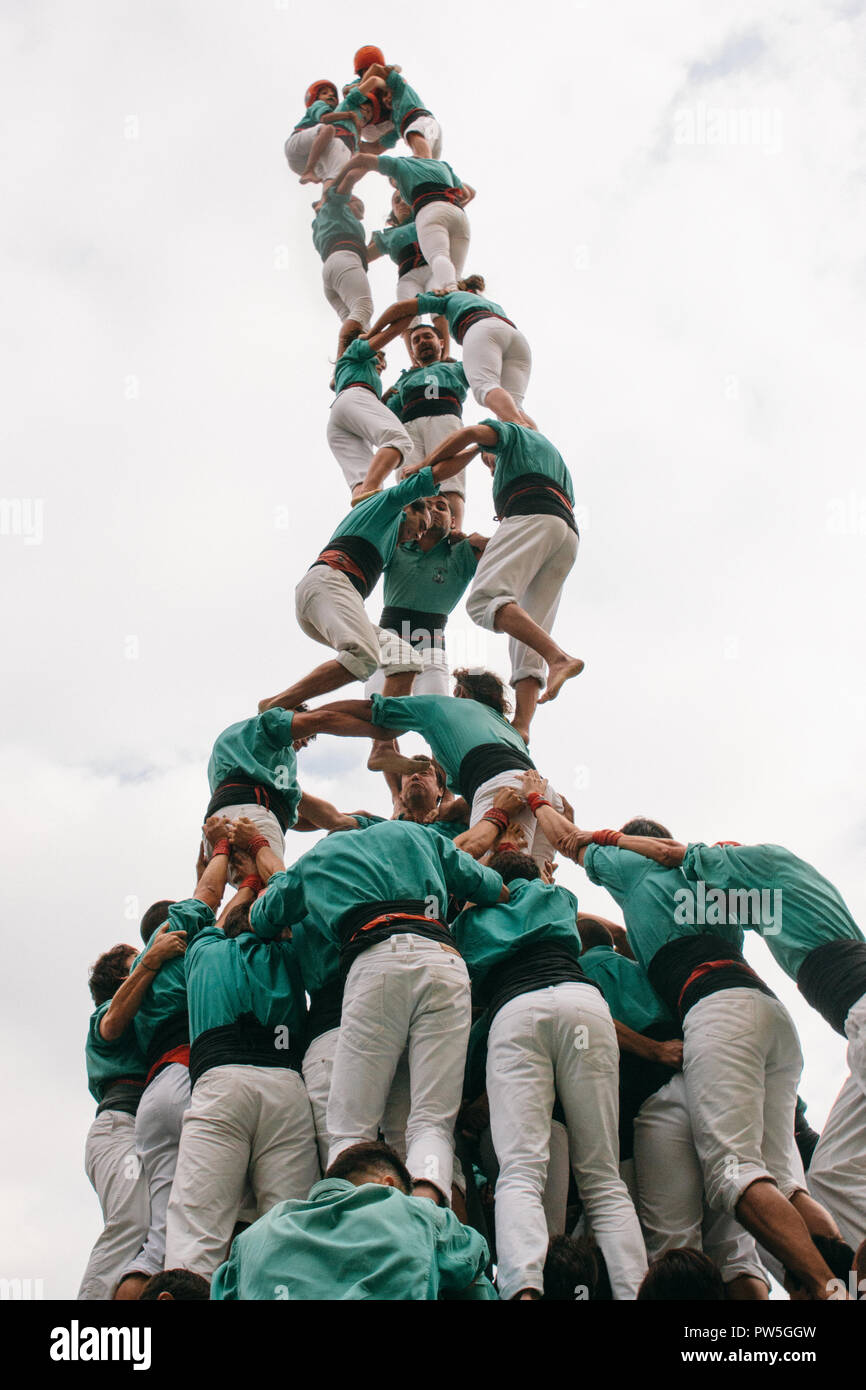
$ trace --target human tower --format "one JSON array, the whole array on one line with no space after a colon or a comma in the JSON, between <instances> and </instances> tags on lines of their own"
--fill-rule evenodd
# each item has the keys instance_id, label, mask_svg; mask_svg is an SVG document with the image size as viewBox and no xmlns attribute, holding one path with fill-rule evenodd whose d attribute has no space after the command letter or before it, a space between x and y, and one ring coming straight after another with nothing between
<instances>
[{"instance_id":1,"label":"human tower","mask_svg":"<svg viewBox=\"0 0 866 1390\"><path fill-rule=\"evenodd\" d=\"M768 1267L802 1296L828 1298L866 1233L866 942L837 890L807 863L778 845L683 844L645 817L613 830L581 831L566 800L535 767L528 747L537 707L569 693L584 664L551 636L561 594L579 548L571 477L562 456L525 409L532 355L523 333L466 267L473 190L442 157L441 125L379 48L363 47L351 83L313 82L285 151L292 173L317 191L313 232L326 298L340 319L327 440L347 484L346 514L315 550L295 592L299 627L333 655L217 736L207 769L209 792L193 897L155 902L140 923L144 949L115 945L92 967L87 1079L98 1106L85 1157L106 1221L83 1278L80 1298L489 1298L698 1296L767 1297ZM848 1042L851 1073L812 1155L797 1093L803 1058L792 1018L743 955L744 929L757 930L807 1000ZM318 734L366 740L367 767L388 781L393 817L344 811L300 788L296 755ZM470 619L509 638L513 712L502 680L484 669L449 670L444 630L464 594ZM574 860L619 903L626 926L580 912L576 896L553 880L557 852ZM477 458L490 472L497 525L493 537L463 533L467 467ZM373 172L393 187L388 225L367 240L356 185ZM384 255L397 265L396 300L375 320L367 264ZM383 395L384 347L402 337L411 363ZM286 856L287 832L328 831L309 850ZM397 740L407 730L423 735L431 753L407 758ZM490 417L465 427L461 412L469 391ZM309 704L359 680L364 698ZM376 624L365 605L382 576L385 604Z\"/></svg>"}]
</instances>

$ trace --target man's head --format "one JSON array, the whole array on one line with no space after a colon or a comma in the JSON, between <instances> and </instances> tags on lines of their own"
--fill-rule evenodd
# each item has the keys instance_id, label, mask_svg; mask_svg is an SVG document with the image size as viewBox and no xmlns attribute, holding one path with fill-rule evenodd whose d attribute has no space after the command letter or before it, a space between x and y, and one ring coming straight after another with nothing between
<instances>
[{"instance_id":1,"label":"man's head","mask_svg":"<svg viewBox=\"0 0 866 1390\"><path fill-rule=\"evenodd\" d=\"M430 524L426 533L430 538L440 539L451 531L453 524L453 516L448 498L444 495L438 494L425 499L430 517Z\"/></svg>"},{"instance_id":2,"label":"man's head","mask_svg":"<svg viewBox=\"0 0 866 1390\"><path fill-rule=\"evenodd\" d=\"M659 822L643 817L635 817L621 827L621 833L634 836L668 839L672 838L671 832Z\"/></svg>"},{"instance_id":3,"label":"man's head","mask_svg":"<svg viewBox=\"0 0 866 1390\"><path fill-rule=\"evenodd\" d=\"M339 1178L360 1186L369 1183L395 1187L408 1196L412 1194L412 1179L404 1164L394 1150L382 1142L362 1142L345 1149L325 1172L325 1178Z\"/></svg>"},{"instance_id":4,"label":"man's head","mask_svg":"<svg viewBox=\"0 0 866 1390\"><path fill-rule=\"evenodd\" d=\"M718 1269L705 1253L689 1248L677 1248L666 1252L651 1264L637 1294L637 1301L723 1301L726 1295L724 1282Z\"/></svg>"},{"instance_id":5,"label":"man's head","mask_svg":"<svg viewBox=\"0 0 866 1390\"><path fill-rule=\"evenodd\" d=\"M160 1272L151 1277L144 1286L139 1296L139 1301L163 1301L167 1300L206 1301L210 1300L210 1286L208 1280L201 1275L182 1268L177 1268Z\"/></svg>"},{"instance_id":6,"label":"man's head","mask_svg":"<svg viewBox=\"0 0 866 1390\"><path fill-rule=\"evenodd\" d=\"M410 773L403 774L400 787L401 800L405 809L411 814L423 817L433 811L440 802L446 786L446 779L444 771L439 764L434 761L425 767L421 767Z\"/></svg>"},{"instance_id":7,"label":"man's head","mask_svg":"<svg viewBox=\"0 0 866 1390\"><path fill-rule=\"evenodd\" d=\"M587 1237L575 1239L566 1235L559 1235L551 1238L543 1270L544 1301L561 1301L592 1300L597 1288L599 1277L598 1251L594 1241Z\"/></svg>"},{"instance_id":8,"label":"man's head","mask_svg":"<svg viewBox=\"0 0 866 1390\"><path fill-rule=\"evenodd\" d=\"M849 1273L854 1266L855 1256L853 1248L840 1238L817 1234L812 1234L812 1242L831 1271L834 1278L840 1281L847 1291ZM811 1301L809 1292L800 1282L799 1277L786 1267L783 1286L792 1301Z\"/></svg>"},{"instance_id":9,"label":"man's head","mask_svg":"<svg viewBox=\"0 0 866 1390\"><path fill-rule=\"evenodd\" d=\"M365 214L365 206L360 197L354 195L349 198L349 208L358 221L363 221Z\"/></svg>"},{"instance_id":10,"label":"man's head","mask_svg":"<svg viewBox=\"0 0 866 1390\"><path fill-rule=\"evenodd\" d=\"M338 99L337 85L325 78L314 82L310 85L305 94L305 106L309 107L316 101L325 101L332 109L336 106Z\"/></svg>"},{"instance_id":11,"label":"man's head","mask_svg":"<svg viewBox=\"0 0 866 1390\"><path fill-rule=\"evenodd\" d=\"M453 693L456 698L468 698L485 705L504 717L511 709L510 703L506 695L504 682L495 673L488 671L472 671L468 668L461 668L454 672L455 685Z\"/></svg>"},{"instance_id":12,"label":"man's head","mask_svg":"<svg viewBox=\"0 0 866 1390\"><path fill-rule=\"evenodd\" d=\"M382 50L376 46L370 45L364 45L356 53L354 59L354 71L362 80L368 68L375 64L385 67L385 60Z\"/></svg>"},{"instance_id":13,"label":"man's head","mask_svg":"<svg viewBox=\"0 0 866 1390\"><path fill-rule=\"evenodd\" d=\"M532 881L541 877L541 873L539 867L531 857L515 851L506 850L492 855L489 861L489 867L501 876L505 884L509 884L512 880L521 879Z\"/></svg>"},{"instance_id":14,"label":"man's head","mask_svg":"<svg viewBox=\"0 0 866 1390\"><path fill-rule=\"evenodd\" d=\"M430 528L430 514L425 499L419 499L410 503L403 511L403 518L398 537L399 542L414 540Z\"/></svg>"},{"instance_id":15,"label":"man's head","mask_svg":"<svg viewBox=\"0 0 866 1390\"><path fill-rule=\"evenodd\" d=\"M431 325L418 324L410 331L409 340L409 346L412 359L416 366L427 366L434 362L441 360L444 348L444 341L438 330Z\"/></svg>"},{"instance_id":16,"label":"man's head","mask_svg":"<svg viewBox=\"0 0 866 1390\"><path fill-rule=\"evenodd\" d=\"M391 203L391 215L395 225L401 225L411 219L411 206L402 197L399 191L395 189L392 194Z\"/></svg>"},{"instance_id":17,"label":"man's head","mask_svg":"<svg viewBox=\"0 0 866 1390\"><path fill-rule=\"evenodd\" d=\"M613 947L613 937L608 927L603 923L595 919L587 917L579 919L577 924L583 952L600 945Z\"/></svg>"},{"instance_id":18,"label":"man's head","mask_svg":"<svg viewBox=\"0 0 866 1390\"><path fill-rule=\"evenodd\" d=\"M232 939L252 929L250 922L250 902L235 903L227 913L223 923L223 930L225 937Z\"/></svg>"},{"instance_id":19,"label":"man's head","mask_svg":"<svg viewBox=\"0 0 866 1390\"><path fill-rule=\"evenodd\" d=\"M125 944L118 944L102 954L91 967L88 980L89 989L95 1006L99 1006L113 997L120 985L127 978L131 965L137 954L135 947Z\"/></svg>"},{"instance_id":20,"label":"man's head","mask_svg":"<svg viewBox=\"0 0 866 1390\"><path fill-rule=\"evenodd\" d=\"M161 900L151 905L142 917L140 925L140 932L142 940L146 945L154 933L168 918L170 906L174 905L174 900Z\"/></svg>"}]
</instances>

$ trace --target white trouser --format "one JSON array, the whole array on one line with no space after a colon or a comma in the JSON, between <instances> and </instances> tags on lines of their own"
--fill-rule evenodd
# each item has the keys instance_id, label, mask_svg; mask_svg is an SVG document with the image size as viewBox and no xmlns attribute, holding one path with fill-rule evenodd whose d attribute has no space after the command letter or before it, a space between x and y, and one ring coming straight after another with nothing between
<instances>
[{"instance_id":1,"label":"white trouser","mask_svg":"<svg viewBox=\"0 0 866 1390\"><path fill-rule=\"evenodd\" d=\"M451 435L455 433L463 427L462 417L453 415L432 415L419 417L406 423L405 427L413 444L416 459L424 458L435 450ZM465 498L466 492L466 468L443 483L439 490L444 494L454 492Z\"/></svg>"},{"instance_id":2,"label":"white trouser","mask_svg":"<svg viewBox=\"0 0 866 1390\"><path fill-rule=\"evenodd\" d=\"M216 814L228 820L235 820L242 817L252 820L258 834L265 837L270 848L284 861L285 857L285 837L275 814L259 803L237 803L220 808ZM227 880L234 886L238 886L244 876L230 863ZM211 846L203 834L202 840L207 860L211 858Z\"/></svg>"},{"instance_id":3,"label":"white trouser","mask_svg":"<svg viewBox=\"0 0 866 1390\"><path fill-rule=\"evenodd\" d=\"M394 633L381 630L370 622L360 595L345 574L323 563L310 569L296 587L296 613L298 622L305 635L333 649L337 659L356 680L364 681L383 663L386 675L422 671L422 662L409 645L400 641Z\"/></svg>"},{"instance_id":4,"label":"white trouser","mask_svg":"<svg viewBox=\"0 0 866 1390\"><path fill-rule=\"evenodd\" d=\"M737 988L719 991L698 1001L685 1015L683 1075L694 1139L702 1167L707 1204L714 1209L733 1212L742 1194L755 1180L771 1178L786 1198L802 1188L793 1127L798 1083L803 1065L798 1036L789 1014L779 1001L756 989Z\"/></svg>"},{"instance_id":5,"label":"white trouser","mask_svg":"<svg viewBox=\"0 0 866 1390\"><path fill-rule=\"evenodd\" d=\"M543 1291L543 1271L548 1245L548 1230L542 1199L549 1163L552 1107L557 1094L565 1113L571 1164L591 1229L605 1257L615 1299L634 1299L648 1265L637 1216L618 1168L619 1051L609 1009L600 992L589 984L566 983L518 995L495 1014L488 1037L487 1084L493 1141L500 1167L495 1192L499 1292L507 1300L525 1288Z\"/></svg>"},{"instance_id":6,"label":"white trouser","mask_svg":"<svg viewBox=\"0 0 866 1390\"><path fill-rule=\"evenodd\" d=\"M522 827L526 838L526 847L522 852L531 857L541 868L547 862L553 863L557 851L547 837L529 807L525 805L510 818ZM504 787L513 787L518 791L522 790L523 769L517 768L496 775L479 786L472 801L470 816L470 827L478 823L492 806L497 792ZM564 809L561 797L548 783L545 794L554 808L561 813Z\"/></svg>"},{"instance_id":7,"label":"white trouser","mask_svg":"<svg viewBox=\"0 0 866 1390\"><path fill-rule=\"evenodd\" d=\"M496 615L501 607L510 602L519 604L545 632L550 633L557 613L564 583L575 562L579 542L577 533L560 517L550 515L509 516L500 523L480 559L466 602L467 613L472 620L487 630L495 630ZM538 652L509 637L509 654L512 668L511 684L528 677L545 684L545 663Z\"/></svg>"},{"instance_id":8,"label":"white trouser","mask_svg":"<svg viewBox=\"0 0 866 1390\"><path fill-rule=\"evenodd\" d=\"M807 1179L812 1196L827 1208L836 1220L843 1238L856 1249L866 1237L866 995L852 1005L845 1022L845 1031L849 1041L847 1056L850 1072L831 1109L812 1157Z\"/></svg>"},{"instance_id":9,"label":"white trouser","mask_svg":"<svg viewBox=\"0 0 866 1390\"><path fill-rule=\"evenodd\" d=\"M285 144L285 154L290 168L298 177L303 173L315 139L322 126L318 125L291 132ZM324 153L318 160L313 170L319 180L336 179L351 156L348 148L343 141L335 137L326 147Z\"/></svg>"},{"instance_id":10,"label":"white trouser","mask_svg":"<svg viewBox=\"0 0 866 1390\"><path fill-rule=\"evenodd\" d=\"M493 388L501 387L510 393L518 408L522 407L531 374L532 358L528 341L517 328L496 317L480 319L469 327L463 339L463 367L477 402L483 406L488 392Z\"/></svg>"},{"instance_id":11,"label":"white trouser","mask_svg":"<svg viewBox=\"0 0 866 1390\"><path fill-rule=\"evenodd\" d=\"M232 1064L210 1068L196 1081L184 1120L176 1171L167 1214L166 1268L186 1268L209 1278L225 1258L244 1195L248 1170L259 1217L284 1200L305 1198L319 1175L313 1115L301 1075L287 1068Z\"/></svg>"},{"instance_id":12,"label":"white trouser","mask_svg":"<svg viewBox=\"0 0 866 1390\"><path fill-rule=\"evenodd\" d=\"M322 1034L310 1043L303 1061L303 1075L312 1107L322 1172L327 1168L331 1136L327 1127L327 1110L330 1093L334 1059L340 1030L338 1026ZM408 1055L404 1052L397 1066L380 1127L386 1142L405 1160L405 1127L410 1105Z\"/></svg>"},{"instance_id":13,"label":"white trouser","mask_svg":"<svg viewBox=\"0 0 866 1390\"><path fill-rule=\"evenodd\" d=\"M471 1022L470 990L465 962L453 949L411 933L400 933L364 951L352 964L345 987L340 1034L335 1055L327 1120L331 1141L329 1164L351 1143L376 1139L400 1057L408 1051L411 1102L406 1127L406 1164L413 1179L434 1184L450 1204L453 1163L453 1129L461 1101L467 1043Z\"/></svg>"},{"instance_id":14,"label":"white trouser","mask_svg":"<svg viewBox=\"0 0 866 1390\"><path fill-rule=\"evenodd\" d=\"M423 293L429 292L432 284L432 272L429 265L423 265L406 272L398 277L396 295L398 301L414 298ZM418 315L410 320L405 331L410 331L417 324L423 321L422 316Z\"/></svg>"},{"instance_id":15,"label":"white trouser","mask_svg":"<svg viewBox=\"0 0 866 1390\"><path fill-rule=\"evenodd\" d=\"M709 1212L705 1206L703 1174L694 1141L683 1074L678 1073L643 1103L634 1121L634 1158L638 1210L650 1261L675 1248L702 1249L716 1263L726 1283L743 1274L751 1274L769 1283L752 1238L729 1212Z\"/></svg>"},{"instance_id":16,"label":"white trouser","mask_svg":"<svg viewBox=\"0 0 866 1390\"><path fill-rule=\"evenodd\" d=\"M323 285L326 298L343 322L350 319L360 324L363 331L370 327L373 308L372 294L367 273L359 256L355 251L344 249L332 252L323 263Z\"/></svg>"},{"instance_id":17,"label":"white trouser","mask_svg":"<svg viewBox=\"0 0 866 1390\"><path fill-rule=\"evenodd\" d=\"M439 160L441 156L442 144L442 134L439 122L433 117L429 115L420 115L408 125L403 133L403 138L408 145L408 134L413 133L420 134L427 142L431 151L431 157L435 160Z\"/></svg>"},{"instance_id":18,"label":"white trouser","mask_svg":"<svg viewBox=\"0 0 866 1390\"><path fill-rule=\"evenodd\" d=\"M104 1220L104 1227L93 1248L77 1296L79 1300L110 1301L122 1276L129 1269L146 1236L150 1222L150 1202L147 1183L135 1146L135 1116L120 1111L108 1110L95 1117L88 1133L85 1148L85 1171L98 1196Z\"/></svg>"},{"instance_id":19,"label":"white trouser","mask_svg":"<svg viewBox=\"0 0 866 1390\"><path fill-rule=\"evenodd\" d=\"M331 406L326 433L329 446L341 469L350 488L364 481L373 456L379 449L387 446L398 450L404 465L414 452L411 437L395 413L388 409L374 393L362 386L351 386L340 392Z\"/></svg>"},{"instance_id":20,"label":"white trouser","mask_svg":"<svg viewBox=\"0 0 866 1390\"><path fill-rule=\"evenodd\" d=\"M450 695L450 675L447 654L441 647L419 647L414 650L422 663L422 671L416 676L411 693L415 695ZM369 698L374 694L383 692L385 683L385 671L381 666L365 684L365 698Z\"/></svg>"},{"instance_id":21,"label":"white trouser","mask_svg":"<svg viewBox=\"0 0 866 1390\"><path fill-rule=\"evenodd\" d=\"M432 277L431 291L454 291L462 274L468 252L470 234L468 218L463 208L443 199L424 205L417 213L415 223L419 247L430 268Z\"/></svg>"},{"instance_id":22,"label":"white trouser","mask_svg":"<svg viewBox=\"0 0 866 1390\"><path fill-rule=\"evenodd\" d=\"M150 1227L142 1250L129 1268L152 1276L164 1269L167 1206L175 1174L183 1117L190 1101L189 1068L179 1063L170 1063L144 1089L136 1117L135 1130L136 1144L148 1184L150 1199Z\"/></svg>"}]
</instances>

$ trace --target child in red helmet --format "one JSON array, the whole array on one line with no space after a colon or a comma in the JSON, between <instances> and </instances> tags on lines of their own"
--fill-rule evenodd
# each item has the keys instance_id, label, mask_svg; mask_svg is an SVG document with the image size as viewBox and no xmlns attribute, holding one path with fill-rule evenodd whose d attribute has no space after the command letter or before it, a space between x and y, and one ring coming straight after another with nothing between
<instances>
[{"instance_id":1,"label":"child in red helmet","mask_svg":"<svg viewBox=\"0 0 866 1390\"><path fill-rule=\"evenodd\" d=\"M380 121L383 115L383 106L390 106L390 94L381 78L374 77L365 80L360 85L351 87L342 101L333 109L322 114L315 138L310 148L306 165L300 176L301 184L324 182L326 189L334 179L334 175L322 175L318 170L335 145L340 144L346 156L339 159L338 172L359 148L361 130L368 124Z\"/></svg>"},{"instance_id":2,"label":"child in red helmet","mask_svg":"<svg viewBox=\"0 0 866 1390\"><path fill-rule=\"evenodd\" d=\"M332 112L337 105L339 94L336 84L326 79L320 79L310 84L305 94L305 115L295 127L285 144L285 154L292 172L299 176L306 170L322 117ZM331 180L336 177L349 158L349 153L343 144L329 141L322 155L316 157L315 168L319 178Z\"/></svg>"}]
</instances>

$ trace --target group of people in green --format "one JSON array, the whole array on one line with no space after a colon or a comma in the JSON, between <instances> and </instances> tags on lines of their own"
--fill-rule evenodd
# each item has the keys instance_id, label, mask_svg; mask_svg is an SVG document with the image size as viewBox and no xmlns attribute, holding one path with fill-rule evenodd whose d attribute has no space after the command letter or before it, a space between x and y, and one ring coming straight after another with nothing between
<instances>
[{"instance_id":1,"label":"group of people in green","mask_svg":"<svg viewBox=\"0 0 866 1390\"><path fill-rule=\"evenodd\" d=\"M105 1216L78 1293L81 1299L766 1299L773 1273L796 1298L836 1298L866 1239L866 942L837 889L805 860L776 845L682 843L653 819L587 831L529 754L532 719L584 666L550 635L578 543L573 482L562 456L523 408L532 357L525 339L476 277L463 278L472 190L443 159L440 122L378 48L361 48L351 83L312 82L285 154L300 182L322 184L313 230L328 298L341 320L328 439L351 490L349 510L316 552L295 593L299 627L333 654L221 733L212 747L194 894L155 902L141 919L141 946L112 946L93 965L86 1070L97 1113L86 1142L86 1166ZM797 1092L804 1062L792 1017L743 954L744 931L756 931L811 1006L848 1042L849 1075L820 1137L810 1133ZM339 808L305 788L297 760L318 736L361 740L368 768L386 779L391 815ZM495 673L465 666L449 677L445 624L465 594L470 620L509 639L513 701ZM467 466L478 454L492 477L495 535L463 534ZM572 860L617 903L624 923L582 911L574 893L554 881L556 854ZM366 241L355 184L374 170L393 182L391 225ZM398 266L397 301L374 322L366 263L385 254ZM411 362L383 402L383 346L402 335ZM461 409L470 389L491 417L465 426ZM385 605L377 625L364 605L383 576ZM398 742L408 731L422 736L430 752L407 757ZM359 680L362 698L319 700ZM306 852L294 835L317 833Z\"/></svg>"}]
</instances>

